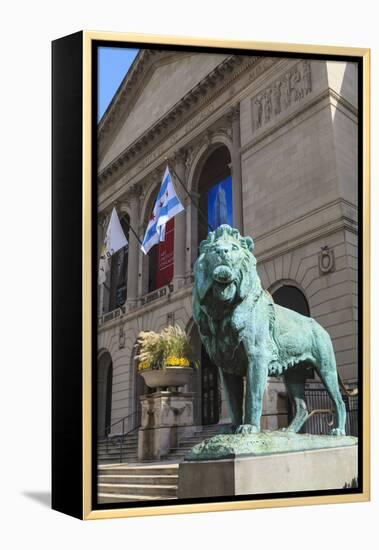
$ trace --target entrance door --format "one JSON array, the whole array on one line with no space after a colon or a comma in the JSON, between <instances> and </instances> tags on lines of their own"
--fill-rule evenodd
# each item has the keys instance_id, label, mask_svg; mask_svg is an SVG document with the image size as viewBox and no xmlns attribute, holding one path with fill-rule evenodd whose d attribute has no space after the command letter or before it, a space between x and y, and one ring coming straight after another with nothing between
<instances>
[{"instance_id":1,"label":"entrance door","mask_svg":"<svg viewBox=\"0 0 379 550\"><path fill-rule=\"evenodd\" d=\"M201 380L202 402L202 425L217 424L219 420L220 406L218 371L217 368L210 359L204 347L202 345L201 352Z\"/></svg>"}]
</instances>

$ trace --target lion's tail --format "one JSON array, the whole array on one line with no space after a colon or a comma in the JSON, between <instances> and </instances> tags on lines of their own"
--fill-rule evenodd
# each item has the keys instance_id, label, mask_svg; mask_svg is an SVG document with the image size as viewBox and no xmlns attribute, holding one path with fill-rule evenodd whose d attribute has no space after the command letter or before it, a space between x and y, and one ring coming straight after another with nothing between
<instances>
[{"instance_id":1,"label":"lion's tail","mask_svg":"<svg viewBox=\"0 0 379 550\"><path fill-rule=\"evenodd\" d=\"M338 376L339 384L341 388L345 395L352 397L358 395L358 389L357 387L350 389L347 388L339 373L338 372Z\"/></svg>"}]
</instances>

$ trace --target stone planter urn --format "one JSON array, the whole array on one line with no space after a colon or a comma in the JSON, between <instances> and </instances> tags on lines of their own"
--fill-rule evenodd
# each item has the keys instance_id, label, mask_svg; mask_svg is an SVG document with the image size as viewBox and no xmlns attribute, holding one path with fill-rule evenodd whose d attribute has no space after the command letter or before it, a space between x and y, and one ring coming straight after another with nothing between
<instances>
[{"instance_id":1,"label":"stone planter urn","mask_svg":"<svg viewBox=\"0 0 379 550\"><path fill-rule=\"evenodd\" d=\"M194 370L190 367L174 366L168 366L162 369L147 369L140 372L147 386L154 389L156 388L179 387L183 386L189 383Z\"/></svg>"}]
</instances>

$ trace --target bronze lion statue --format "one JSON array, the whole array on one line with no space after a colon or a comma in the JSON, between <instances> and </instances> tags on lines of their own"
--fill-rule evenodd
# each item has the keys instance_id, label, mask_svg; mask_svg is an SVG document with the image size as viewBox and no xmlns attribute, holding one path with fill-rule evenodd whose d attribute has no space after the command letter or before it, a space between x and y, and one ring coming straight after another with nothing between
<instances>
[{"instance_id":1,"label":"bronze lion statue","mask_svg":"<svg viewBox=\"0 0 379 550\"><path fill-rule=\"evenodd\" d=\"M222 224L200 244L200 253L194 269L193 315L199 329L201 339L209 356L219 369L229 408L235 433L260 433L262 402L268 376L283 376L286 387L295 409L294 418L286 430L298 432L306 420L308 415L305 397L305 382L309 365L315 368L335 405L336 425L331 431L331 435L345 435L346 408L340 393L335 357L330 336L316 321L274 303L270 295L263 290L256 268L256 260L253 254L254 245L252 237L242 237L238 230ZM243 412L243 377L246 381L245 407Z\"/></svg>"}]
</instances>

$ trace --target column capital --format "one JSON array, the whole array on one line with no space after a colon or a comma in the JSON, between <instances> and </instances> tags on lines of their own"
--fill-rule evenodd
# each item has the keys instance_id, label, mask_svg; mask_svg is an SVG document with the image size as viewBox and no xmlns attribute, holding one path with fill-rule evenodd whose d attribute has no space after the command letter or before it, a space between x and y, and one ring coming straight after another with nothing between
<instances>
[{"instance_id":1,"label":"column capital","mask_svg":"<svg viewBox=\"0 0 379 550\"><path fill-rule=\"evenodd\" d=\"M233 105L230 109L227 116L229 121L232 123L236 121L239 121L240 111L240 103Z\"/></svg>"},{"instance_id":2,"label":"column capital","mask_svg":"<svg viewBox=\"0 0 379 550\"><path fill-rule=\"evenodd\" d=\"M188 154L188 150L185 148L181 148L174 152L170 155L167 158L168 162L173 165L174 169L176 170L181 168L184 169L185 167Z\"/></svg>"},{"instance_id":3,"label":"column capital","mask_svg":"<svg viewBox=\"0 0 379 550\"><path fill-rule=\"evenodd\" d=\"M142 186L139 184L135 184L127 191L126 196L126 201L129 203L133 201L133 200L140 199L140 198L142 194Z\"/></svg>"},{"instance_id":4,"label":"column capital","mask_svg":"<svg viewBox=\"0 0 379 550\"><path fill-rule=\"evenodd\" d=\"M103 227L106 221L107 217L107 213L105 212L100 212L102 213L98 213L97 221L99 226Z\"/></svg>"}]
</instances>

